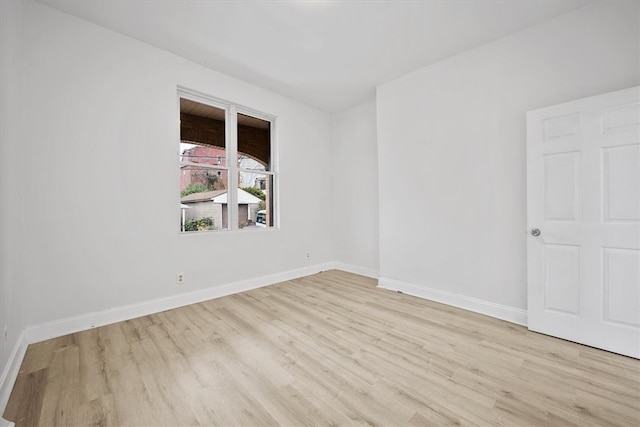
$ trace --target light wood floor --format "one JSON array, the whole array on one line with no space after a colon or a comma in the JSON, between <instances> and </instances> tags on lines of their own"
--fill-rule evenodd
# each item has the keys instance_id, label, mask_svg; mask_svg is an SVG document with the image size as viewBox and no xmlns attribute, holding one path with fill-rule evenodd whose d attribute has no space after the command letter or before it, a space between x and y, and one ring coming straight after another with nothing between
<instances>
[{"instance_id":1,"label":"light wood floor","mask_svg":"<svg viewBox=\"0 0 640 427\"><path fill-rule=\"evenodd\" d=\"M224 426L307 425L435 426L443 425L570 426L640 426L640 361L530 332L524 327L401 294L377 289L374 280L338 271L331 271L275 285L30 345L4 416L19 426L143 426L220 425Z\"/></svg>"}]
</instances>

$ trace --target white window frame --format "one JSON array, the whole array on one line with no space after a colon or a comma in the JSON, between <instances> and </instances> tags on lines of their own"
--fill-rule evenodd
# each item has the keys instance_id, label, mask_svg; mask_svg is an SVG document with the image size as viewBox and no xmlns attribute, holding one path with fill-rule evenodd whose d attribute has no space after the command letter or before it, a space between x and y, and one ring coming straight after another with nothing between
<instances>
[{"instance_id":1,"label":"white window frame","mask_svg":"<svg viewBox=\"0 0 640 427\"><path fill-rule=\"evenodd\" d=\"M213 232L232 232L236 231L247 232L276 230L280 228L279 188L278 177L278 155L276 135L276 116L270 115L251 108L210 96L178 85L177 92L178 128L177 132L178 136L178 170L181 171L181 166L195 166L218 171L223 170L227 171L227 205L228 227L224 229L195 232L178 231L180 235L198 235ZM212 165L182 161L180 147L180 103L181 98L211 106L225 111L225 146L226 158L225 165ZM254 173L272 177L273 186L272 190L273 210L273 226L267 227L239 228L238 214L237 191L239 184L238 176L240 172ZM243 169L238 166L238 152L237 115L242 114L270 122L270 166L268 171L258 171L250 169ZM180 210L180 198L177 204ZM180 179L177 186L180 187Z\"/></svg>"}]
</instances>

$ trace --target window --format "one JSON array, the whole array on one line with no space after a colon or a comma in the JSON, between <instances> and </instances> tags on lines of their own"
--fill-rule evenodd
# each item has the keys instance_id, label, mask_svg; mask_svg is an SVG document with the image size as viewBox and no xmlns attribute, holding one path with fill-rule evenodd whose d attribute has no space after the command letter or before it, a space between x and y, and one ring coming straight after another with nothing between
<instances>
[{"instance_id":1,"label":"window","mask_svg":"<svg viewBox=\"0 0 640 427\"><path fill-rule=\"evenodd\" d=\"M276 176L273 137L274 118L234 105L218 101L184 90L179 90L180 114L180 145L179 156L180 178L180 232L196 232L217 230L264 229L275 226Z\"/></svg>"}]
</instances>

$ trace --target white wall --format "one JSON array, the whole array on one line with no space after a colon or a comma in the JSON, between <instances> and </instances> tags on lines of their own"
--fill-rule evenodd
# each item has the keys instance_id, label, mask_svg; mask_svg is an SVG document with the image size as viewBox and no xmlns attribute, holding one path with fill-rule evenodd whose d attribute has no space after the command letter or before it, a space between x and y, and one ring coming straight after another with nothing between
<instances>
[{"instance_id":1,"label":"white wall","mask_svg":"<svg viewBox=\"0 0 640 427\"><path fill-rule=\"evenodd\" d=\"M16 1L1 1L0 6L0 180L0 348L0 381L12 351L16 345L20 331L25 325L23 289L16 282L14 266L18 258L18 253L12 243L17 238L17 230L21 222L19 206L20 198L9 197L9 193L18 194L16 179L19 169L12 160L17 158L17 142L20 138L21 102L20 92L21 76L21 48L22 44L20 26L22 12L20 3ZM8 339L5 345L3 342L3 331L7 327ZM3 398L0 394L0 407Z\"/></svg>"},{"instance_id":2,"label":"white wall","mask_svg":"<svg viewBox=\"0 0 640 427\"><path fill-rule=\"evenodd\" d=\"M28 121L18 140L20 165L15 167L17 175L5 199L18 204L23 215L17 232L8 244L25 256L15 262L15 281L23 287L27 300L26 325L32 325L190 291L296 269L333 260L330 226L321 209L330 195L330 184L324 179L331 138L331 116L294 101L205 68L171 54L38 4L27 2L22 25L24 32L24 85L21 92ZM279 144L281 231L188 234L179 236L178 115L177 84L278 116L277 139ZM176 285L176 273L185 272L185 285Z\"/></svg>"},{"instance_id":3,"label":"white wall","mask_svg":"<svg viewBox=\"0 0 640 427\"><path fill-rule=\"evenodd\" d=\"M333 185L333 195L324 208L330 208L333 216L333 236L334 252L336 260L351 266L354 271L376 277L379 269L378 254L378 192L376 126L376 110L375 101L371 101L334 115L333 120L333 146L331 154L331 167L325 174L330 173Z\"/></svg>"},{"instance_id":4,"label":"white wall","mask_svg":"<svg viewBox=\"0 0 640 427\"><path fill-rule=\"evenodd\" d=\"M606 2L572 12L505 38L432 65L380 86L377 91L380 198L380 273L383 277L413 285L520 309L526 309L526 223L525 114L528 110L636 85L640 79L638 2Z\"/></svg>"}]
</instances>

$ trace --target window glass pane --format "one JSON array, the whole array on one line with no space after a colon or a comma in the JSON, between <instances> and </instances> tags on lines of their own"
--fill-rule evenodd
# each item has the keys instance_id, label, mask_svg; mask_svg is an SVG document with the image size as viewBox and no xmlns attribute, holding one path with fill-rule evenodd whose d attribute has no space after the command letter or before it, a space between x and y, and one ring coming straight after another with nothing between
<instances>
[{"instance_id":1,"label":"window glass pane","mask_svg":"<svg viewBox=\"0 0 640 427\"><path fill-rule=\"evenodd\" d=\"M272 170L271 163L271 131L270 133L271 122L242 114L237 114L238 138L238 167L242 169L249 169L261 171L268 171Z\"/></svg>"},{"instance_id":2,"label":"window glass pane","mask_svg":"<svg viewBox=\"0 0 640 427\"><path fill-rule=\"evenodd\" d=\"M226 201L227 191L227 177L228 173L226 170L204 167L186 166L182 165L181 174L182 179L180 205L181 210L180 231L203 231L228 229L228 214Z\"/></svg>"},{"instance_id":3,"label":"window glass pane","mask_svg":"<svg viewBox=\"0 0 640 427\"><path fill-rule=\"evenodd\" d=\"M225 110L186 99L180 98L180 151L181 161L222 166L227 166L226 154L225 123Z\"/></svg>"},{"instance_id":4,"label":"window glass pane","mask_svg":"<svg viewBox=\"0 0 640 427\"><path fill-rule=\"evenodd\" d=\"M180 98L180 138L181 142L190 142L198 144L214 146L225 149L225 110L223 109L204 104L184 98Z\"/></svg>"},{"instance_id":5,"label":"window glass pane","mask_svg":"<svg viewBox=\"0 0 640 427\"><path fill-rule=\"evenodd\" d=\"M220 201L222 196L226 197L226 190L228 186L227 154L225 136L225 110L181 97L180 102L180 149L179 153L180 169L180 231L202 231L226 229L228 225L226 203ZM200 164L203 166L196 166L192 164Z\"/></svg>"},{"instance_id":6,"label":"window glass pane","mask_svg":"<svg viewBox=\"0 0 640 427\"><path fill-rule=\"evenodd\" d=\"M273 187L273 176L266 174L245 172L241 171L239 175L240 188L238 192L238 224L239 228L264 228L273 227L275 223L274 219Z\"/></svg>"}]
</instances>

